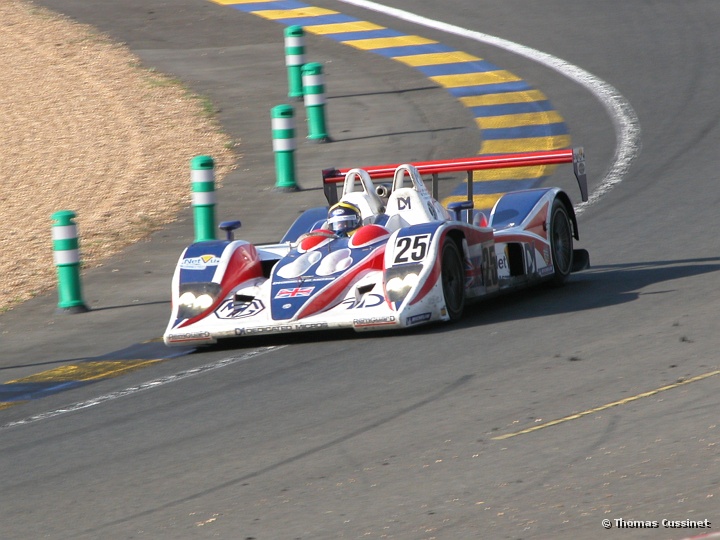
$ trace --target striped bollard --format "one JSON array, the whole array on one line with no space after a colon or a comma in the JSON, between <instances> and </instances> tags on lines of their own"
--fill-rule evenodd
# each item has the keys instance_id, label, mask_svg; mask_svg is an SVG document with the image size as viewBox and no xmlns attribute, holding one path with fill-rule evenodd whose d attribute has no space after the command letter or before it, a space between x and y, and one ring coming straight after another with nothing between
<instances>
[{"instance_id":1,"label":"striped bollard","mask_svg":"<svg viewBox=\"0 0 720 540\"><path fill-rule=\"evenodd\" d=\"M274 107L271 111L271 119L273 147L275 157L276 179L275 189L281 191L298 191L298 187L295 178L295 171L294 152L296 148L294 112L293 107L289 105L284 104Z\"/></svg>"},{"instance_id":2,"label":"striped bollard","mask_svg":"<svg viewBox=\"0 0 720 540\"><path fill-rule=\"evenodd\" d=\"M65 210L53 213L51 218L54 222L52 226L53 253L58 279L58 300L57 311L64 313L80 313L89 311L82 298L80 275L80 266L79 245L76 225L73 220L76 216L76 212Z\"/></svg>"},{"instance_id":3,"label":"striped bollard","mask_svg":"<svg viewBox=\"0 0 720 540\"><path fill-rule=\"evenodd\" d=\"M326 131L325 108L326 99L322 67L321 63L308 63L303 66L302 71L304 102L307 114L308 134L307 138L313 142L328 142L330 138Z\"/></svg>"},{"instance_id":4,"label":"striped bollard","mask_svg":"<svg viewBox=\"0 0 720 540\"><path fill-rule=\"evenodd\" d=\"M299 101L303 96L302 67L305 62L305 46L304 29L300 26L294 25L286 28L284 33L285 39L285 62L287 67L288 79L288 97Z\"/></svg>"},{"instance_id":5,"label":"striped bollard","mask_svg":"<svg viewBox=\"0 0 720 540\"><path fill-rule=\"evenodd\" d=\"M193 205L195 237L195 242L215 240L215 205L216 201L214 177L214 162L211 156L196 156L191 161L192 207Z\"/></svg>"}]
</instances>

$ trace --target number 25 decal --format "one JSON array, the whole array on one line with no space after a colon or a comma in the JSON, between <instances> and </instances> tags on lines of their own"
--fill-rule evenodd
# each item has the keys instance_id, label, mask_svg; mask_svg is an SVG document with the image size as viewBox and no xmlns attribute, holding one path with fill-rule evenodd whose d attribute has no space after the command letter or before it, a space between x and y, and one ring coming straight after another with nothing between
<instances>
[{"instance_id":1,"label":"number 25 decal","mask_svg":"<svg viewBox=\"0 0 720 540\"><path fill-rule=\"evenodd\" d=\"M491 287L498 284L498 261L496 252L494 246L483 246L483 282L486 287Z\"/></svg>"},{"instance_id":2,"label":"number 25 decal","mask_svg":"<svg viewBox=\"0 0 720 540\"><path fill-rule=\"evenodd\" d=\"M396 243L396 248L398 251L393 262L396 264L411 262L418 262L423 260L427 254L431 237L430 233L421 235L397 238Z\"/></svg>"}]
</instances>

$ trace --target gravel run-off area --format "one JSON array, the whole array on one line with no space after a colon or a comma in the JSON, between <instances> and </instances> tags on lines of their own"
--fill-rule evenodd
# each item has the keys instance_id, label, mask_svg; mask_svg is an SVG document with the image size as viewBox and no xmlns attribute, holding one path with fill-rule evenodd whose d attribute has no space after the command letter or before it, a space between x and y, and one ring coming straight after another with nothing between
<instances>
[{"instance_id":1,"label":"gravel run-off area","mask_svg":"<svg viewBox=\"0 0 720 540\"><path fill-rule=\"evenodd\" d=\"M190 160L197 155L213 156L218 186L237 161L237 144L222 133L212 115L212 105L206 98L194 94L178 81L148 69L129 50L93 29L23 0L1 0L0 5L0 121L0 169L4 175L0 195L0 226L3 255L0 259L0 313L56 286L51 237L52 214L60 210L75 210L84 269L95 267L127 246L148 238L151 232L174 220L181 209L190 205Z\"/></svg>"}]
</instances>

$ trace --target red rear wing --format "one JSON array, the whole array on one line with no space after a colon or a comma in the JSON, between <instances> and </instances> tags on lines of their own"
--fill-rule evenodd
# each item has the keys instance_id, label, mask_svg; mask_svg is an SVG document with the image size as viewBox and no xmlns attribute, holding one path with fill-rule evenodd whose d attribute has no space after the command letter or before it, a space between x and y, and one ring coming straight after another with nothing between
<instances>
[{"instance_id":1,"label":"red rear wing","mask_svg":"<svg viewBox=\"0 0 720 540\"><path fill-rule=\"evenodd\" d=\"M582 200L588 201L588 192L585 165L584 151L582 147L570 149L518 153L432 161L416 162L412 163L422 175L432 175L433 179L432 188L432 196L437 200L437 177L439 173L467 171L468 200L472 200L472 172L478 170L569 163L573 163L575 175L580 188ZM324 191L330 205L334 204L338 199L336 185L343 182L346 174L350 169L329 168L322 171ZM374 179L392 178L396 169L401 164L393 164L367 167L363 169Z\"/></svg>"}]
</instances>

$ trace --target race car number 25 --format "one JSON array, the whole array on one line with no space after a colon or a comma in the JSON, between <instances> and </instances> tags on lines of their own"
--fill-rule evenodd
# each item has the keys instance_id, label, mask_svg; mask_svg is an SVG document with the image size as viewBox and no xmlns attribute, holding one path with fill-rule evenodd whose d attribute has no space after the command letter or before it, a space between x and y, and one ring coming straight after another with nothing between
<instances>
[{"instance_id":1,"label":"race car number 25","mask_svg":"<svg viewBox=\"0 0 720 540\"><path fill-rule=\"evenodd\" d=\"M397 238L395 247L396 255L394 261L395 264L399 264L411 262L418 262L424 259L428 252L431 236L430 234L424 234L420 235L401 237Z\"/></svg>"}]
</instances>

